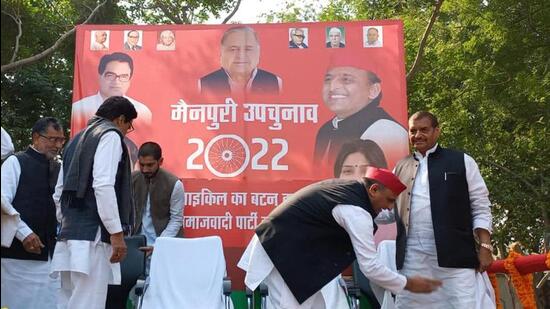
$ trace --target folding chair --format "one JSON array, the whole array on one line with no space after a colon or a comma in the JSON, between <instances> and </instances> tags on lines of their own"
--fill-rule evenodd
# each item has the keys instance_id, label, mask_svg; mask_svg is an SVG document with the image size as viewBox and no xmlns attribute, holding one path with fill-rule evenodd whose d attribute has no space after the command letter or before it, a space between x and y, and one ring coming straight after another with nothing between
<instances>
[{"instance_id":1,"label":"folding chair","mask_svg":"<svg viewBox=\"0 0 550 309\"><path fill-rule=\"evenodd\" d=\"M169 309L174 308L212 309L233 308L230 296L231 291L229 279L225 278L226 268L221 238L217 236L196 238L174 238L160 237L156 239L155 246L152 257L149 278L149 283L144 292L142 308L146 309L157 308Z\"/></svg>"},{"instance_id":2,"label":"folding chair","mask_svg":"<svg viewBox=\"0 0 550 309\"><path fill-rule=\"evenodd\" d=\"M125 241L127 246L127 256L121 263L121 285L109 285L106 303L106 309L126 309L129 293L139 279L145 277L145 252L138 250L138 248L146 245L146 239L144 235L134 235L136 236L125 237Z\"/></svg>"}]
</instances>

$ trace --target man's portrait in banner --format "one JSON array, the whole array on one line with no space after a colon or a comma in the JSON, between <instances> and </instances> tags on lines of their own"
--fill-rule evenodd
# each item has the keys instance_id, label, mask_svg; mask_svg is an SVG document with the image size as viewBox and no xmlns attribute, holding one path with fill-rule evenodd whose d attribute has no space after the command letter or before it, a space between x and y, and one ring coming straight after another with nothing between
<instances>
[{"instance_id":1,"label":"man's portrait in banner","mask_svg":"<svg viewBox=\"0 0 550 309\"><path fill-rule=\"evenodd\" d=\"M325 75L322 93L323 100L326 107L336 115L321 127L317 133L314 154L314 161L316 165L322 162L333 162L341 147L346 142L354 139L371 140L377 144L383 151L387 161L391 164L397 162L400 158L394 157L394 146L407 139L407 132L404 127L394 120L380 105L382 98L382 82L378 76L368 65L368 60L357 58L345 53L335 53L331 59Z\"/></svg>"},{"instance_id":2,"label":"man's portrait in banner","mask_svg":"<svg viewBox=\"0 0 550 309\"><path fill-rule=\"evenodd\" d=\"M270 72L258 68L258 64L260 59L260 43L257 32L249 26L238 26L227 29L221 38L220 47L221 68L199 79L199 88L200 92L222 96L228 96L232 94L240 94L249 93L261 95L278 94L281 90L282 86L282 82L281 78Z\"/></svg>"},{"instance_id":3,"label":"man's portrait in banner","mask_svg":"<svg viewBox=\"0 0 550 309\"><path fill-rule=\"evenodd\" d=\"M164 30L159 33L158 37L158 41L156 46L156 50L163 51L172 51L176 49L176 41L174 32L170 30Z\"/></svg>"},{"instance_id":4,"label":"man's portrait in banner","mask_svg":"<svg viewBox=\"0 0 550 309\"><path fill-rule=\"evenodd\" d=\"M344 48L345 46L345 36L344 27L328 27L327 30L326 43L326 47L329 48Z\"/></svg>"},{"instance_id":5,"label":"man's portrait in banner","mask_svg":"<svg viewBox=\"0 0 550 309\"><path fill-rule=\"evenodd\" d=\"M368 48L384 47L383 46L383 31L382 33L383 27L381 26L367 26L363 27L363 47Z\"/></svg>"},{"instance_id":6,"label":"man's portrait in banner","mask_svg":"<svg viewBox=\"0 0 550 309\"><path fill-rule=\"evenodd\" d=\"M142 48L142 31L134 30L128 30L130 31L125 31L125 38L124 49L127 50L134 51L141 50Z\"/></svg>"},{"instance_id":7,"label":"man's portrait in banner","mask_svg":"<svg viewBox=\"0 0 550 309\"><path fill-rule=\"evenodd\" d=\"M307 38L308 29L306 28L290 28L289 31L289 38L290 36L289 44L289 48L296 48L301 49L308 48L308 36Z\"/></svg>"},{"instance_id":8,"label":"man's portrait in banner","mask_svg":"<svg viewBox=\"0 0 550 309\"><path fill-rule=\"evenodd\" d=\"M97 51L105 51L109 49L109 31L105 30L93 30L95 31L91 31L90 50Z\"/></svg>"},{"instance_id":9,"label":"man's portrait in banner","mask_svg":"<svg viewBox=\"0 0 550 309\"><path fill-rule=\"evenodd\" d=\"M135 122L135 126L138 127L145 125L150 125L152 120L152 114L149 108L144 104L125 95L130 87L134 69L134 63L131 57L125 53L117 52L111 54L107 54L101 57L97 68L99 89L97 93L77 101L72 104L72 123L71 128L77 132L86 127L88 121L95 113L104 100L112 96L124 96L134 105L138 113L138 117Z\"/></svg>"}]
</instances>

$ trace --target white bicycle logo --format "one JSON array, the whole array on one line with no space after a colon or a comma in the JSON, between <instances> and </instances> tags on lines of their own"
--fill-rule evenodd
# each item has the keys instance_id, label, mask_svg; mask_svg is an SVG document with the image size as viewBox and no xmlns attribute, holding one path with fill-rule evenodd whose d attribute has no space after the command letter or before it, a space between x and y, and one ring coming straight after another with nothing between
<instances>
[{"instance_id":1,"label":"white bicycle logo","mask_svg":"<svg viewBox=\"0 0 550 309\"><path fill-rule=\"evenodd\" d=\"M247 144L240 136L230 134L232 135L219 135L213 138L206 146L204 160L209 171L216 176L225 178L230 177L234 177L242 173L249 163L250 155L250 151Z\"/></svg>"}]
</instances>

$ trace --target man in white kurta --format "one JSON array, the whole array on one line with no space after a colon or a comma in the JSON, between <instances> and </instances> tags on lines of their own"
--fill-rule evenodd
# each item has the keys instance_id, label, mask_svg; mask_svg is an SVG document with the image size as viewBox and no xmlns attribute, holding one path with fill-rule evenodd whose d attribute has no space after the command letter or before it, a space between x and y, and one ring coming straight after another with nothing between
<instances>
[{"instance_id":1,"label":"man in white kurta","mask_svg":"<svg viewBox=\"0 0 550 309\"><path fill-rule=\"evenodd\" d=\"M52 279L48 276L51 262L50 255L54 251L56 230L55 209L51 195L53 187L49 179L55 179L59 166L55 159L62 147L65 140L63 130L56 118L45 117L36 122L32 130L32 144L27 150L8 157L2 165L1 175L2 221L1 298L1 306L14 309L39 308L55 308L56 302L56 294L59 287L59 280Z\"/></svg>"},{"instance_id":2,"label":"man in white kurta","mask_svg":"<svg viewBox=\"0 0 550 309\"><path fill-rule=\"evenodd\" d=\"M407 198L398 199L399 215L403 218L406 235L406 246L401 273L407 276L418 274L424 274L443 281L443 287L434 293L423 295L413 295L405 291L397 295L396 302L397 308L476 308L476 268L463 266L479 264L478 271L483 272L492 263L490 236L492 229L490 205L487 188L480 174L477 164L469 155L443 148L437 144L439 133L439 126L436 117L427 112L420 112L411 116L409 123L409 139L415 150L414 154L400 161L396 168L396 173L404 183L409 185ZM474 234L481 244L478 254L474 249ZM449 226L454 229L450 236L443 234ZM466 199L466 204L454 201ZM439 190L430 191L435 185ZM460 238L454 240L448 239L455 236ZM437 235L436 230L444 231ZM461 183L464 176L466 184ZM464 166L464 175L460 167ZM462 218L471 218L469 222Z\"/></svg>"},{"instance_id":3,"label":"man in white kurta","mask_svg":"<svg viewBox=\"0 0 550 309\"><path fill-rule=\"evenodd\" d=\"M121 280L120 266L119 262L126 256L126 248L123 238L123 229L119 212L120 201L115 190L115 183L120 171L119 165L127 159L128 154L123 148L122 138L132 126L132 121L137 115L134 108L128 100L122 97L111 97L104 103L90 123L90 127L99 122L106 123L112 128L101 135L93 156L92 181L91 185L101 224L110 236L110 244L102 239L102 228L98 225L95 240L64 239L63 234L63 226L54 254L51 271L53 277L61 276L61 290L59 304L59 308L104 308L106 299L108 284L120 284ZM54 198L58 211L58 218L63 224L67 224L64 211L62 207L64 190L67 168L62 168L57 183ZM114 119L104 118L104 110L107 110L107 105L123 105L125 110L132 110L121 115L119 109L110 114ZM82 156L73 156L71 160L82 160ZM126 167L128 177L130 173L129 163ZM80 140L78 134L75 139Z\"/></svg>"},{"instance_id":4,"label":"man in white kurta","mask_svg":"<svg viewBox=\"0 0 550 309\"><path fill-rule=\"evenodd\" d=\"M361 271L372 281L396 293L406 288L416 292L429 292L439 287L439 282L423 278L408 278L390 270L377 261L373 234L374 232L373 215L386 207L392 208L397 194L405 188L401 185L392 185L395 176L389 171L370 167L367 171L367 178L363 180L330 180L310 185L300 190L276 208L260 225L240 261L238 266L246 271L245 284L254 291L262 281L268 286L269 291L268 304L269 308L328 308L333 309L348 308L345 292L337 283L339 273L353 261L353 251L358 261ZM303 284L315 283L304 289ZM322 274L315 273L314 269L318 269ZM383 183L387 188L377 187Z\"/></svg>"}]
</instances>

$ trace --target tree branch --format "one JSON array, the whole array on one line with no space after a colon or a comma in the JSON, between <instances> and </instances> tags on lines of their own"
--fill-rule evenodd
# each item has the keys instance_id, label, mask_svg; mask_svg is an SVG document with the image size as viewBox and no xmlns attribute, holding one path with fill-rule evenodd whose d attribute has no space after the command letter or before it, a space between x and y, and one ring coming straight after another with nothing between
<instances>
[{"instance_id":1,"label":"tree branch","mask_svg":"<svg viewBox=\"0 0 550 309\"><path fill-rule=\"evenodd\" d=\"M418 51L416 57L412 66L406 76L407 82L412 80L419 67L419 65L422 59L424 50L426 45L427 39L436 20L439 14L440 8L444 0L438 0L433 11L429 22L427 26L420 42Z\"/></svg>"},{"instance_id":2,"label":"tree branch","mask_svg":"<svg viewBox=\"0 0 550 309\"><path fill-rule=\"evenodd\" d=\"M18 33L15 40L15 45L13 54L9 62L9 63L13 63L15 60L19 49L19 45L20 39L22 35L22 22L20 17L19 16L10 14L5 11L1 11L6 15L7 15L12 18L17 25L18 29Z\"/></svg>"},{"instance_id":3,"label":"tree branch","mask_svg":"<svg viewBox=\"0 0 550 309\"><path fill-rule=\"evenodd\" d=\"M235 14L239 8L241 3L241 0L237 0L236 6L233 9L230 13L222 22L222 24L226 24Z\"/></svg>"},{"instance_id":4,"label":"tree branch","mask_svg":"<svg viewBox=\"0 0 550 309\"><path fill-rule=\"evenodd\" d=\"M174 11L174 12L178 12L171 7L167 7L166 4L161 1L157 0L155 1L154 2L155 6L161 10L165 15L169 19L176 24L184 24L187 23L178 16L171 13ZM185 7L181 9L185 11Z\"/></svg>"},{"instance_id":5,"label":"tree branch","mask_svg":"<svg viewBox=\"0 0 550 309\"><path fill-rule=\"evenodd\" d=\"M40 53L27 58L22 59L5 65L2 65L0 73L4 74L6 72L20 67L26 65L31 64L40 60L48 56L54 52L61 44L66 39L73 34L76 30L76 25L72 29L66 32L50 47ZM108 0L104 0L103 2L97 5L87 18L82 24L88 23L98 11L100 7L102 7Z\"/></svg>"}]
</instances>

